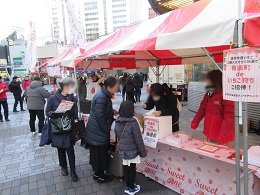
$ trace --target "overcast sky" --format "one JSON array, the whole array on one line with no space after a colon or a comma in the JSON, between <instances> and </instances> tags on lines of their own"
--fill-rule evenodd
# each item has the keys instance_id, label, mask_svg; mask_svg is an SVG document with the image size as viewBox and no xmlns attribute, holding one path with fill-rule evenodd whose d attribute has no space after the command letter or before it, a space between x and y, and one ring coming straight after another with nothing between
<instances>
[{"instance_id":1,"label":"overcast sky","mask_svg":"<svg viewBox=\"0 0 260 195\"><path fill-rule=\"evenodd\" d=\"M46 35L47 15L48 17L47 10L47 1L45 0L0 0L0 39L4 38L11 33L11 26L14 26L23 28L25 33L25 37L28 33L29 29L29 21L34 21L36 25L37 37L40 38Z\"/></svg>"}]
</instances>

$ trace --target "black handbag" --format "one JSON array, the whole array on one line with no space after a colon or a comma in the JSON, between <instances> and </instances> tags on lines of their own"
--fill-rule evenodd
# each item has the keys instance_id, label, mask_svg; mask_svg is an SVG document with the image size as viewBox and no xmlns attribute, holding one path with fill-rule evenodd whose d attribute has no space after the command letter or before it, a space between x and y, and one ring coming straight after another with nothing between
<instances>
[{"instance_id":1,"label":"black handbag","mask_svg":"<svg viewBox=\"0 0 260 195\"><path fill-rule=\"evenodd\" d=\"M50 120L51 126L51 130L53 134L61 134L66 133L71 131L72 127L72 121L70 117L66 115L63 116L56 119L52 119Z\"/></svg>"},{"instance_id":2,"label":"black handbag","mask_svg":"<svg viewBox=\"0 0 260 195\"><path fill-rule=\"evenodd\" d=\"M73 120L72 123L71 137L71 143L74 143L83 138L84 138L85 130L85 124L83 120Z\"/></svg>"}]
</instances>

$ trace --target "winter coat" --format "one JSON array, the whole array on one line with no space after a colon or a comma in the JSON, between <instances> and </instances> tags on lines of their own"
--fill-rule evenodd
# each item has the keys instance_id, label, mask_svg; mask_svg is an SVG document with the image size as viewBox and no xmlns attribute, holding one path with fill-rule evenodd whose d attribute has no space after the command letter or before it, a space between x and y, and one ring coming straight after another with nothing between
<instances>
[{"instance_id":1,"label":"winter coat","mask_svg":"<svg viewBox=\"0 0 260 195\"><path fill-rule=\"evenodd\" d=\"M198 126L201 120L205 117L204 122L204 129L203 133L211 140L215 140L222 144L234 141L235 136L234 125L234 102L225 100L223 99L223 95L222 91L217 93L213 93L211 97L207 95L204 96L204 98L201 103L198 111L191 124L191 129L196 129Z\"/></svg>"},{"instance_id":2,"label":"winter coat","mask_svg":"<svg viewBox=\"0 0 260 195\"><path fill-rule=\"evenodd\" d=\"M155 106L157 111L161 111L161 116L172 116L172 124L176 124L179 120L179 111L177 107L177 99L175 95L168 89L165 86L164 88L164 94L159 101L154 101L152 97L150 96L148 97L148 101L146 102L147 108L146 106L146 110L150 110L154 108Z\"/></svg>"},{"instance_id":3,"label":"winter coat","mask_svg":"<svg viewBox=\"0 0 260 195\"><path fill-rule=\"evenodd\" d=\"M134 74L133 81L135 85L139 88L143 88L143 80L139 74Z\"/></svg>"},{"instance_id":4,"label":"winter coat","mask_svg":"<svg viewBox=\"0 0 260 195\"><path fill-rule=\"evenodd\" d=\"M87 91L86 84L84 83L80 83L79 86L79 96L85 100L87 95Z\"/></svg>"},{"instance_id":5,"label":"winter coat","mask_svg":"<svg viewBox=\"0 0 260 195\"><path fill-rule=\"evenodd\" d=\"M123 89L126 93L127 94L134 94L137 89L137 87L134 83L132 79L128 79Z\"/></svg>"},{"instance_id":6,"label":"winter coat","mask_svg":"<svg viewBox=\"0 0 260 195\"><path fill-rule=\"evenodd\" d=\"M12 81L10 85L10 90L13 94L15 96L21 96L22 92L21 83L19 80L18 82Z\"/></svg>"},{"instance_id":7,"label":"winter coat","mask_svg":"<svg viewBox=\"0 0 260 195\"><path fill-rule=\"evenodd\" d=\"M49 98L51 95L46 89L42 87L38 81L33 81L30 85L26 90L24 95L26 96L27 102L27 106L28 110L44 110L45 102L45 98Z\"/></svg>"},{"instance_id":8,"label":"winter coat","mask_svg":"<svg viewBox=\"0 0 260 195\"><path fill-rule=\"evenodd\" d=\"M22 88L24 91L30 86L31 82L32 81L27 80L23 80L22 83Z\"/></svg>"},{"instance_id":9,"label":"winter coat","mask_svg":"<svg viewBox=\"0 0 260 195\"><path fill-rule=\"evenodd\" d=\"M85 134L85 138L88 144L95 146L108 146L110 142L110 133L112 122L113 114L112 103L111 99L112 95L108 91L105 86L102 86L100 90L96 92L96 93L93 98L91 103L90 114L86 128Z\"/></svg>"},{"instance_id":10,"label":"winter coat","mask_svg":"<svg viewBox=\"0 0 260 195\"><path fill-rule=\"evenodd\" d=\"M143 158L147 157L145 149L139 125L136 119L134 118L124 118L119 116L116 120L115 126L115 130L116 136L117 136L119 140L121 136L122 134L122 138L119 142L119 154L118 152L119 157L125 160L130 160L135 158L139 155ZM125 130L123 134L122 133L125 127Z\"/></svg>"},{"instance_id":11,"label":"winter coat","mask_svg":"<svg viewBox=\"0 0 260 195\"><path fill-rule=\"evenodd\" d=\"M78 114L77 100L75 99L73 94L71 95L63 96L60 89L58 89L56 93L49 98L47 104L45 114L46 112L46 116L52 119L56 119L57 118L53 113L58 107L62 100L70 101L74 102L74 104L71 110L75 111L74 112L74 118L77 118ZM74 144L71 143L70 138L70 132L66 133L60 134L52 134L52 146L58 148L68 148L74 145Z\"/></svg>"},{"instance_id":12,"label":"winter coat","mask_svg":"<svg viewBox=\"0 0 260 195\"><path fill-rule=\"evenodd\" d=\"M10 91L9 90L8 86L3 82L1 82L0 85L0 92L2 90L4 91L0 93L0 101L5 101L7 98L6 92Z\"/></svg>"}]
</instances>

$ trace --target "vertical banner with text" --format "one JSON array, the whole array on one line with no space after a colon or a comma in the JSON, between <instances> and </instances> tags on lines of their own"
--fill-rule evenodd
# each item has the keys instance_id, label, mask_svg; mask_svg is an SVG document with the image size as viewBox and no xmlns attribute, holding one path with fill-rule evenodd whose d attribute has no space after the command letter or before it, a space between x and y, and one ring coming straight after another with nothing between
<instances>
[{"instance_id":1,"label":"vertical banner with text","mask_svg":"<svg viewBox=\"0 0 260 195\"><path fill-rule=\"evenodd\" d=\"M246 102L260 102L260 50L256 48L241 48L237 49L233 49L224 51L223 77L223 98L226 100Z\"/></svg>"}]
</instances>

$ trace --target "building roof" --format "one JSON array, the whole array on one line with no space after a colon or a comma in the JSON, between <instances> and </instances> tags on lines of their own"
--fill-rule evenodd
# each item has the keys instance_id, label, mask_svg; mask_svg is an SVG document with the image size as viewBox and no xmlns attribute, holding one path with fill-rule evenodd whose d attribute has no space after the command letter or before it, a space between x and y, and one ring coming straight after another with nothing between
<instances>
[{"instance_id":1,"label":"building roof","mask_svg":"<svg viewBox=\"0 0 260 195\"><path fill-rule=\"evenodd\" d=\"M163 14L170 11L192 4L194 2L199 1L197 0L148 0L151 6L157 14Z\"/></svg>"}]
</instances>

